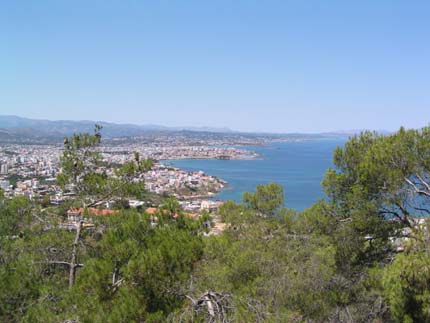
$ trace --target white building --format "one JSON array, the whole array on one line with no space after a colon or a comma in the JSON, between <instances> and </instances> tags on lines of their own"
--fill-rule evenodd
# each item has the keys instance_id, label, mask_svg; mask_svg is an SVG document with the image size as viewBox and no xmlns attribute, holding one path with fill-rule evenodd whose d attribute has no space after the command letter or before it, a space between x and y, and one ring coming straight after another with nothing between
<instances>
[{"instance_id":1,"label":"white building","mask_svg":"<svg viewBox=\"0 0 430 323\"><path fill-rule=\"evenodd\" d=\"M0 167L0 174L8 174L8 165L6 164L2 164Z\"/></svg>"}]
</instances>

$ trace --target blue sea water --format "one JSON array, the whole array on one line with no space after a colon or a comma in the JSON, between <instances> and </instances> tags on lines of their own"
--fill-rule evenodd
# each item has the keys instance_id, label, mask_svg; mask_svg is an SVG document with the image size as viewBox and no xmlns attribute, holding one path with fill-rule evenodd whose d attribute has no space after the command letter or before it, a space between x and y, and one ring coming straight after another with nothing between
<instances>
[{"instance_id":1,"label":"blue sea water","mask_svg":"<svg viewBox=\"0 0 430 323\"><path fill-rule=\"evenodd\" d=\"M302 210L308 207L317 200L325 197L321 186L321 182L327 169L332 166L332 157L333 151L337 146L341 146L345 143L344 139L321 140L294 142L275 142L263 147L245 147L255 151L262 155L261 159L249 160L213 160L201 159L171 160L163 162L186 170L195 171L203 170L206 174L216 176L228 182L228 187L217 194L215 199L241 201L243 193L255 191L255 187L259 184L274 182L281 184L284 188L286 207Z\"/></svg>"}]
</instances>

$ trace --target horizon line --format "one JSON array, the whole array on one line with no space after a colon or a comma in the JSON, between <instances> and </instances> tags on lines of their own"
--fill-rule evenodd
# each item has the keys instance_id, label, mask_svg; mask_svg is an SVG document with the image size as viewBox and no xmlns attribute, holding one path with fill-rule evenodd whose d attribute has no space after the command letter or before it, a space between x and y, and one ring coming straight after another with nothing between
<instances>
[{"instance_id":1,"label":"horizon line","mask_svg":"<svg viewBox=\"0 0 430 323\"><path fill-rule=\"evenodd\" d=\"M300 131L282 132L276 131L240 130L232 129L227 126L206 126L208 125L182 126L168 125L150 122L151 123L142 123L124 122L100 120L82 119L56 119L27 117L11 114L0 114L0 117L10 117L30 120L35 121L60 122L74 122L97 123L97 122L119 126L155 127L164 128L168 131L185 131L206 132L231 133L254 134L291 135L295 134L316 135L326 134L345 135L357 134L368 131L379 133L391 133L396 131L403 126L399 126L397 130L379 129L370 129L366 128L346 129L318 131ZM429 124L416 128L406 128L409 129L421 129Z\"/></svg>"}]
</instances>

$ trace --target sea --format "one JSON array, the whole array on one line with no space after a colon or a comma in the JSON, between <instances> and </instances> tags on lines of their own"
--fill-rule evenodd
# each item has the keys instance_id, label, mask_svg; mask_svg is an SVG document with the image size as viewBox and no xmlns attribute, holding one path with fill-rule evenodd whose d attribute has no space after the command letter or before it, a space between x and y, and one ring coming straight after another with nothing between
<instances>
[{"instance_id":1,"label":"sea","mask_svg":"<svg viewBox=\"0 0 430 323\"><path fill-rule=\"evenodd\" d=\"M333 167L332 159L334 148L345 145L346 139L337 138L335 139L324 139L307 141L273 142L268 143L264 146L238 147L256 151L262 156L258 159L244 160L193 159L169 160L162 163L191 171L202 171L209 175L216 176L228 182L227 186L213 198L217 200L233 200L241 203L244 192L254 192L257 185L273 182L283 185L285 197L285 206L299 211L309 207L315 202L325 197L321 184L326 170Z\"/></svg>"}]
</instances>

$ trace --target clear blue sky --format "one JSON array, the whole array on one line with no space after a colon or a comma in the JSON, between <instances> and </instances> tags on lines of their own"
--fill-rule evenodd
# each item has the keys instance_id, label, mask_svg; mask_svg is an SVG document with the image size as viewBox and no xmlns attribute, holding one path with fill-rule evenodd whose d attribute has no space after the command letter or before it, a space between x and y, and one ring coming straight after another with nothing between
<instances>
[{"instance_id":1,"label":"clear blue sky","mask_svg":"<svg viewBox=\"0 0 430 323\"><path fill-rule=\"evenodd\" d=\"M240 0L114 1L73 0L37 1L3 0L0 4L0 114L14 114L26 117L56 119L86 119L145 124L152 123L174 126L226 126L237 130L285 132L315 132L346 129L395 129L402 125L409 127L422 127L430 122L430 1L381 0L273 1Z\"/></svg>"}]
</instances>

